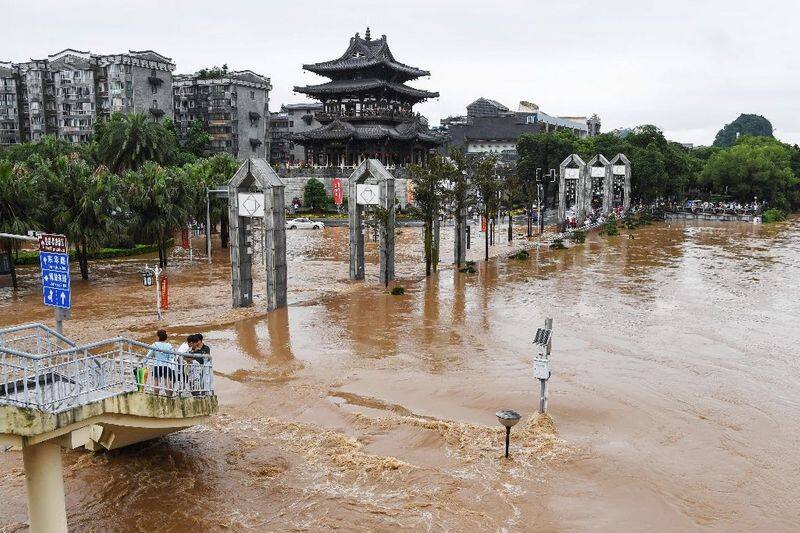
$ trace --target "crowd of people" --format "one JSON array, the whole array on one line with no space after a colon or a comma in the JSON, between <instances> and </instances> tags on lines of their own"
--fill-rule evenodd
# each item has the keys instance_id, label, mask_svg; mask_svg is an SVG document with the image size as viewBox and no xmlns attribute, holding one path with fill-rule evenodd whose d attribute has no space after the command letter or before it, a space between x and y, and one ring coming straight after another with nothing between
<instances>
[{"instance_id":1,"label":"crowd of people","mask_svg":"<svg viewBox=\"0 0 800 533\"><path fill-rule=\"evenodd\" d=\"M209 387L205 384L206 375L202 370L204 365L210 361L210 347L204 343L203 334L197 333L187 336L185 341L176 349L168 340L168 335L165 329L159 329L156 333L157 341L152 344L145 357L145 365L136 376L138 384L143 384L146 380L146 374L142 375L141 370L145 369L150 372L153 377L153 385L156 393L160 394L163 389L168 396L178 391L192 391L192 395Z\"/></svg>"},{"instance_id":2,"label":"crowd of people","mask_svg":"<svg viewBox=\"0 0 800 533\"><path fill-rule=\"evenodd\" d=\"M760 212L764 209L764 203L759 203L756 199L752 202L743 204L735 201L723 202L713 202L697 200L688 200L680 207L685 211L695 213L702 212L706 213L731 214L756 214ZM670 207L674 208L676 206L672 205Z\"/></svg>"}]
</instances>

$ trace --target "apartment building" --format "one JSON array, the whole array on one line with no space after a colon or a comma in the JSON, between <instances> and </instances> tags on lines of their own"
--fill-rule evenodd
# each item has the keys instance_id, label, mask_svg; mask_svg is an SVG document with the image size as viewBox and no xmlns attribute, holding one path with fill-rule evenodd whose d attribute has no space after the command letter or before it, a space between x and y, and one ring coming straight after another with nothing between
<instances>
[{"instance_id":1,"label":"apartment building","mask_svg":"<svg viewBox=\"0 0 800 533\"><path fill-rule=\"evenodd\" d=\"M20 136L19 113L18 109L19 93L19 89L18 80L15 71L10 63L0 63L0 146L5 146L19 142Z\"/></svg>"},{"instance_id":2,"label":"apartment building","mask_svg":"<svg viewBox=\"0 0 800 533\"><path fill-rule=\"evenodd\" d=\"M299 103L282 105L279 112L270 114L269 132L270 148L270 161L274 163L293 164L307 161L305 149L301 144L294 142L293 135L299 133L316 129L322 125L316 118L316 114L323 111L323 104L318 102Z\"/></svg>"},{"instance_id":3,"label":"apartment building","mask_svg":"<svg viewBox=\"0 0 800 533\"><path fill-rule=\"evenodd\" d=\"M269 78L248 70L236 71L215 68L210 70L202 70L194 74L175 76L173 85L175 118L183 145L187 142L189 129L193 121L200 121L205 131L209 134L211 143L210 150L214 153L226 152L238 158L265 158L269 152L267 132L269 93L272 87Z\"/></svg>"},{"instance_id":4,"label":"apartment building","mask_svg":"<svg viewBox=\"0 0 800 533\"><path fill-rule=\"evenodd\" d=\"M0 63L0 90L5 97L0 105L8 113L6 87L13 87L17 97L17 113L18 133L13 142L39 141L44 134L53 134L72 143L86 142L90 139L98 118L106 117L115 112L126 113L150 113L155 119L172 118L172 71L176 68L171 59L152 51L130 51L125 54L99 55L90 52L67 49L44 58L16 64ZM12 135L3 135L3 139L10 139Z\"/></svg>"}]
</instances>

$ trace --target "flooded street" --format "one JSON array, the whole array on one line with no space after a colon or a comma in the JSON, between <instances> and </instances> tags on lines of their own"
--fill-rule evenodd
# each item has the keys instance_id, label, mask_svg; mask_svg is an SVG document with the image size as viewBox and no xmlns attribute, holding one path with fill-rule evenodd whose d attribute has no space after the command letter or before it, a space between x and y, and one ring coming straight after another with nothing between
<instances>
[{"instance_id":1,"label":"flooded street","mask_svg":"<svg viewBox=\"0 0 800 533\"><path fill-rule=\"evenodd\" d=\"M213 265L177 254L168 270L172 295L164 322L175 345L187 334L201 331L212 350L220 414L209 424L114 452L64 452L68 521L75 531L306 530L566 530L645 531L730 530L791 531L800 523L800 308L800 217L765 227L741 223L651 225L617 237L587 236L587 243L564 250L533 249L529 261L508 260L511 248L501 238L490 261L477 263L478 274L459 274L447 265L452 257L452 228L443 229L442 271L425 281L420 228L401 228L397 241L397 274L407 294L393 297L378 284L376 244L367 244L367 281L347 281L347 228L287 232L290 307L268 314L257 308L231 310L228 253L216 247ZM73 319L65 323L65 333L83 342L122 334L150 342L156 328L153 291L144 290L138 273L148 257L91 263L93 282L73 281ZM0 453L0 531L26 530L25 486L20 452ZM0 326L52 319L30 269L23 269L21 291L0 288ZM550 416L537 417L538 383L532 376L533 336L548 315L554 318ZM504 432L493 413L512 408L524 416L512 433L511 459L502 459ZM482 257L482 238L474 234L470 258Z\"/></svg>"}]
</instances>

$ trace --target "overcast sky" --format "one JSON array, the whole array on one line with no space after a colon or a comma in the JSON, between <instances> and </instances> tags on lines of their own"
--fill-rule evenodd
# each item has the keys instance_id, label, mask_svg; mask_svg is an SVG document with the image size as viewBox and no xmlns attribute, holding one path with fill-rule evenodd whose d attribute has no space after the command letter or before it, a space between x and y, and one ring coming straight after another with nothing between
<instances>
[{"instance_id":1,"label":"overcast sky","mask_svg":"<svg viewBox=\"0 0 800 533\"><path fill-rule=\"evenodd\" d=\"M248 1L106 0L0 0L3 34L0 60L20 61L47 56L68 47L100 53L152 49L174 59L178 73L192 72L202 67L227 63L231 68L252 70L272 78L271 109L276 111L282 103L305 101L302 95L293 93L293 86L322 82L321 78L301 70L302 64L338 58L345 50L350 36L370 26L373 37L386 34L395 59L431 71L431 76L411 83L418 87L440 91L441 97L416 107L435 124L447 115L465 113L465 106L478 97L489 97L515 109L521 99L536 102L543 111L555 115L600 115L604 130L649 123L659 125L671 140L710 145L717 130L742 112L762 114L772 121L779 139L800 144L800 0L563 0L507 1L365 0Z\"/></svg>"}]
</instances>

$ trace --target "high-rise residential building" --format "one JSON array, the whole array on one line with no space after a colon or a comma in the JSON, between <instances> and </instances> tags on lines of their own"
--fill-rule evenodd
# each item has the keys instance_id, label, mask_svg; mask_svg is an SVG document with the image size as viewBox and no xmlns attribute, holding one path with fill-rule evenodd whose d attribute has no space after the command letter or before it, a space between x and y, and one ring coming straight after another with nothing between
<instances>
[{"instance_id":1,"label":"high-rise residential building","mask_svg":"<svg viewBox=\"0 0 800 533\"><path fill-rule=\"evenodd\" d=\"M269 78L250 71L230 71L215 68L188 75L176 75L174 83L174 111L182 143L186 144L193 121L199 121L210 137L212 153L227 152L238 158L266 158L269 152L267 135L269 92L272 87Z\"/></svg>"},{"instance_id":2,"label":"high-rise residential building","mask_svg":"<svg viewBox=\"0 0 800 533\"><path fill-rule=\"evenodd\" d=\"M274 163L293 164L303 162L307 162L306 151L302 145L294 142L293 135L318 128L322 125L316 118L316 114L322 111L323 105L317 102L307 102L282 105L279 112L270 114L269 132L270 148L270 161Z\"/></svg>"},{"instance_id":3,"label":"high-rise residential building","mask_svg":"<svg viewBox=\"0 0 800 533\"><path fill-rule=\"evenodd\" d=\"M10 63L4 63L0 62L0 146L5 146L19 142L20 136L19 111L18 105L19 99L19 85L18 78L15 71Z\"/></svg>"},{"instance_id":4,"label":"high-rise residential building","mask_svg":"<svg viewBox=\"0 0 800 533\"><path fill-rule=\"evenodd\" d=\"M148 113L156 119L172 118L172 71L176 68L171 59L152 51L130 51L125 54L99 55L71 49L67 49L43 59L16 64L0 63L3 80L13 79L18 96L18 108L17 117L19 132L16 142L39 141L44 134L53 134L69 142L78 143L90 140L98 117L106 117L115 112L126 113Z\"/></svg>"}]
</instances>

